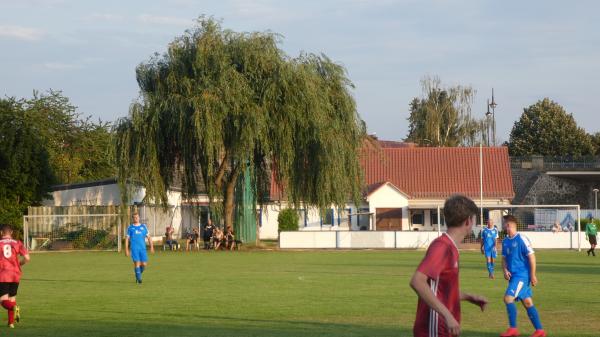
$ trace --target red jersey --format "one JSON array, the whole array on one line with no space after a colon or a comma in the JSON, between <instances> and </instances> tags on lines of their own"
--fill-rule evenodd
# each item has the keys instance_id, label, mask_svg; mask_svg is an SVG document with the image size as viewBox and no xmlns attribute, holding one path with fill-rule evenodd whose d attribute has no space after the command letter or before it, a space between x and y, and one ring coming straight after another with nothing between
<instances>
[{"instance_id":1,"label":"red jersey","mask_svg":"<svg viewBox=\"0 0 600 337\"><path fill-rule=\"evenodd\" d=\"M435 295L449 310L456 320L460 323L461 314L460 309L459 268L459 253L456 245L451 237L444 233L442 236L434 240L429 247L424 258L416 270L428 276L428 283L432 291ZM439 316L439 314L428 306L420 297L418 301L416 320L413 329L414 337L445 337L450 335L446 328L444 318Z\"/></svg>"},{"instance_id":2,"label":"red jersey","mask_svg":"<svg viewBox=\"0 0 600 337\"><path fill-rule=\"evenodd\" d=\"M23 256L28 253L22 242L8 238L0 239L0 282L20 282L21 272L21 266L19 260L19 255Z\"/></svg>"}]
</instances>

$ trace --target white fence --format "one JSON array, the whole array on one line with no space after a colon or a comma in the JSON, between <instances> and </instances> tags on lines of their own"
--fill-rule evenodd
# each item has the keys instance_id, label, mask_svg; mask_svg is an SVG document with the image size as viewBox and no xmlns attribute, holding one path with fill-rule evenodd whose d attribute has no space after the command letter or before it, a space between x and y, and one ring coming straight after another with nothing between
<instances>
[{"instance_id":1,"label":"white fence","mask_svg":"<svg viewBox=\"0 0 600 337\"><path fill-rule=\"evenodd\" d=\"M281 249L409 249L426 248L439 234L435 231L371 231L300 231L296 232L280 232L279 245ZM521 233L530 239L534 248L552 249L578 249L580 244L582 248L589 248L589 242L585 239L585 234L581 233L578 240L578 232L526 232Z\"/></svg>"}]
</instances>

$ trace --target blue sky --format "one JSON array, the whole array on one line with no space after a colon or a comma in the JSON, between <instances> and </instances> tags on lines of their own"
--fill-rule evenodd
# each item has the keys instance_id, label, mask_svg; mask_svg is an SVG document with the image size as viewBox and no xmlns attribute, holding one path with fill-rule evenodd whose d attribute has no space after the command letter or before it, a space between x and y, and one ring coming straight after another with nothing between
<instances>
[{"instance_id":1,"label":"blue sky","mask_svg":"<svg viewBox=\"0 0 600 337\"><path fill-rule=\"evenodd\" d=\"M110 122L127 115L129 105L138 95L135 66L157 52L164 52L168 43L193 25L193 20L203 14L222 19L224 27L239 31L274 31L284 36L281 48L294 57L301 51L324 53L346 67L356 87L354 93L359 111L369 128L381 138L398 140L406 137L408 108L411 98L421 94L420 79L427 75L437 75L448 85L460 84L473 86L477 91L472 114L484 116L486 100L494 86L498 105L496 112L499 139L506 140L513 124L525 107L544 97L549 97L564 106L588 132L600 132L598 99L600 95L600 21L595 17L600 10L600 2L590 1L383 0L259 1L225 0L215 1L172 0L147 1L0 0L0 95L29 97L34 89L42 91L51 88L63 91L84 114Z\"/></svg>"}]
</instances>

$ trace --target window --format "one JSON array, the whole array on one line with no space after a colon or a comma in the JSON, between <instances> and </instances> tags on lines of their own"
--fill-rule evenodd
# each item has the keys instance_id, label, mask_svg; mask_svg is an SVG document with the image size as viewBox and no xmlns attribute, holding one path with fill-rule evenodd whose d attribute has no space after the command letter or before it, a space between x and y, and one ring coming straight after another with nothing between
<instances>
[{"instance_id":1,"label":"window","mask_svg":"<svg viewBox=\"0 0 600 337\"><path fill-rule=\"evenodd\" d=\"M334 223L334 211L333 209L330 209L326 210L326 211L324 219L322 216L322 224L325 225L333 225Z\"/></svg>"},{"instance_id":2,"label":"window","mask_svg":"<svg viewBox=\"0 0 600 337\"><path fill-rule=\"evenodd\" d=\"M424 212L421 210L417 210L419 211L413 211L413 213L411 219L413 225L424 225Z\"/></svg>"},{"instance_id":3,"label":"window","mask_svg":"<svg viewBox=\"0 0 600 337\"><path fill-rule=\"evenodd\" d=\"M430 216L432 226L437 226L438 222L438 220L437 209L432 209L430 215L431 213L431 218ZM444 218L443 211L444 210L440 209L440 219L442 226L444 223Z\"/></svg>"},{"instance_id":4,"label":"window","mask_svg":"<svg viewBox=\"0 0 600 337\"><path fill-rule=\"evenodd\" d=\"M361 208L359 211L360 215L358 215L357 224L359 230L369 230L370 228L370 221L369 208Z\"/></svg>"},{"instance_id":5,"label":"window","mask_svg":"<svg viewBox=\"0 0 600 337\"><path fill-rule=\"evenodd\" d=\"M307 227L308 223L307 210L305 209L299 209L297 210L299 217L299 226L302 226Z\"/></svg>"}]
</instances>

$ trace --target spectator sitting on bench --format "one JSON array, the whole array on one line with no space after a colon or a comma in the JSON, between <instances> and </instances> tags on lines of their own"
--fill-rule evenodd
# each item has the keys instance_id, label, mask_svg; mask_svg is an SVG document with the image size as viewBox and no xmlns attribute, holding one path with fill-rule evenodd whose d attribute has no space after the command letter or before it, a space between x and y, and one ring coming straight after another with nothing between
<instances>
[{"instance_id":1,"label":"spectator sitting on bench","mask_svg":"<svg viewBox=\"0 0 600 337\"><path fill-rule=\"evenodd\" d=\"M199 242L198 244L199 237L199 233L198 228L193 228L193 232L188 235L188 238L186 242L186 251L189 251L191 245L193 250L194 245L195 247L196 245L199 249Z\"/></svg>"},{"instance_id":2,"label":"spectator sitting on bench","mask_svg":"<svg viewBox=\"0 0 600 337\"><path fill-rule=\"evenodd\" d=\"M223 244L224 238L224 234L222 230L217 227L217 228L214 229L212 241L213 241L213 245L215 250L217 250L222 247L220 246Z\"/></svg>"},{"instance_id":3,"label":"spectator sitting on bench","mask_svg":"<svg viewBox=\"0 0 600 337\"><path fill-rule=\"evenodd\" d=\"M172 248L179 249L179 244L173 237L174 233L174 229L172 225L172 224L166 228L165 233L165 242L169 247L170 251L174 249Z\"/></svg>"},{"instance_id":4,"label":"spectator sitting on bench","mask_svg":"<svg viewBox=\"0 0 600 337\"><path fill-rule=\"evenodd\" d=\"M213 235L214 229L215 229L210 218L209 218L204 228L203 237L204 245L204 249L210 249L211 247L211 242Z\"/></svg>"},{"instance_id":5,"label":"spectator sitting on bench","mask_svg":"<svg viewBox=\"0 0 600 337\"><path fill-rule=\"evenodd\" d=\"M231 226L229 226L227 227L227 231L225 234L225 248L231 250L232 250L235 248L236 244L235 236L233 230Z\"/></svg>"}]
</instances>

